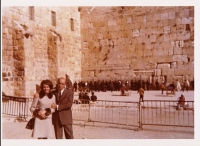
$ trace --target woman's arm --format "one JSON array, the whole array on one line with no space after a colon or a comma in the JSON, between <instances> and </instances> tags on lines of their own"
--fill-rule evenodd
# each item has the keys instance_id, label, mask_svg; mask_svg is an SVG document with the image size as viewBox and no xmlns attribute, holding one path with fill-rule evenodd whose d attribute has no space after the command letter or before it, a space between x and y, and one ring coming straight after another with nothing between
<instances>
[{"instance_id":1,"label":"woman's arm","mask_svg":"<svg viewBox=\"0 0 200 146\"><path fill-rule=\"evenodd\" d=\"M33 113L37 107L38 102L39 98L39 94L37 93L35 94L34 95L33 99L30 109L30 111Z\"/></svg>"},{"instance_id":2,"label":"woman's arm","mask_svg":"<svg viewBox=\"0 0 200 146\"><path fill-rule=\"evenodd\" d=\"M55 107L53 106L57 104L54 103L56 103L55 96L54 94L53 96L52 99L53 97L53 102L50 108L46 108L45 111L46 111L45 115L48 116L54 112L55 112L56 106Z\"/></svg>"}]
</instances>

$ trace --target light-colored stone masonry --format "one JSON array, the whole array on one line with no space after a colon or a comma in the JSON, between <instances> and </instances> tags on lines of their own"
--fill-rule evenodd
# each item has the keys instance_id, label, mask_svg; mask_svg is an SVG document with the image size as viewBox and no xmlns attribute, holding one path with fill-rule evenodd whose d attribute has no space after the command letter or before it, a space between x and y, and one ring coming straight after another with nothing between
<instances>
[{"instance_id":1,"label":"light-colored stone masonry","mask_svg":"<svg viewBox=\"0 0 200 146\"><path fill-rule=\"evenodd\" d=\"M48 79L52 80L55 86L57 78L61 76L65 77L65 74L69 75L72 81L77 80L81 78L81 50L80 27L80 12L78 11L78 7L34 7L35 17L34 15L34 20L29 20L29 7L2 7L2 91L8 95L23 96L32 96L36 91L36 85L40 85L40 82L44 79ZM56 26L52 26L51 15L51 11L54 11L56 14ZM74 31L71 31L70 18L74 19Z\"/></svg>"},{"instance_id":2,"label":"light-colored stone masonry","mask_svg":"<svg viewBox=\"0 0 200 146\"><path fill-rule=\"evenodd\" d=\"M186 78L190 80L194 79L194 11L194 7L187 6L183 7L115 7L80 7L81 17L81 29L82 63L82 80L101 79L140 79L140 75L142 79L149 79L153 73L155 79L159 79L163 76L167 77L167 82L171 82L176 79L180 79L181 83Z\"/></svg>"},{"instance_id":3,"label":"light-colored stone masonry","mask_svg":"<svg viewBox=\"0 0 200 146\"><path fill-rule=\"evenodd\" d=\"M36 86L44 79L50 79L55 84L58 77L68 75L72 81L98 79L143 79L152 78L153 74L155 79L159 79L164 75L169 83L175 79L183 80L186 78L190 80L194 79L194 7L186 7L34 7L35 16L33 20L29 20L29 7L2 7L2 91L9 95L22 96L32 96L36 91ZM56 26L52 26L51 19L51 11L56 12ZM71 31L70 18L74 19L74 31Z\"/></svg>"}]
</instances>

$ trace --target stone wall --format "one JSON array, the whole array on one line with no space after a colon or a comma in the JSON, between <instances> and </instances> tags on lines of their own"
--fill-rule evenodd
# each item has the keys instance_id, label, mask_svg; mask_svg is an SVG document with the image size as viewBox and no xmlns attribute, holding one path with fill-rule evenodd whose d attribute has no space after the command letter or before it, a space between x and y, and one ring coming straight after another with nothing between
<instances>
[{"instance_id":1,"label":"stone wall","mask_svg":"<svg viewBox=\"0 0 200 146\"><path fill-rule=\"evenodd\" d=\"M100 79L140 79L138 78L149 79L151 75L156 79L166 78L168 83L176 79L180 79L180 81L187 79L192 80L194 76L194 7L187 6L183 7L136 7L80 7L81 17L81 32L82 40L81 38L82 55L82 76L83 80Z\"/></svg>"},{"instance_id":2,"label":"stone wall","mask_svg":"<svg viewBox=\"0 0 200 146\"><path fill-rule=\"evenodd\" d=\"M72 81L77 80L81 78L81 57L80 20L80 12L78 11L78 7L34 7L34 20L29 20L29 7L2 7L2 90L5 94L9 95L22 96L32 96L36 92L36 88L40 83L43 79L50 79L55 84L58 77L68 75ZM56 26L52 26L51 19L51 11L54 11L56 14ZM74 31L71 31L70 18L74 19Z\"/></svg>"}]
</instances>

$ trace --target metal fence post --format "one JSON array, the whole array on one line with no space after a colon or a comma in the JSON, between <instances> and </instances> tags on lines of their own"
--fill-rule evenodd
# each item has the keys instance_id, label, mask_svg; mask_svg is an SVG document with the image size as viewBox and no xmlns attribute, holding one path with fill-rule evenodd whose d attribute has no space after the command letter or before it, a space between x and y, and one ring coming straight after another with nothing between
<instances>
[{"instance_id":1,"label":"metal fence post","mask_svg":"<svg viewBox=\"0 0 200 146\"><path fill-rule=\"evenodd\" d=\"M137 130L138 132L138 130L142 130L143 129L142 126L142 109L141 111L142 108L140 100L139 101L138 105L139 111L139 118L138 125L139 123Z\"/></svg>"},{"instance_id":2,"label":"metal fence post","mask_svg":"<svg viewBox=\"0 0 200 146\"><path fill-rule=\"evenodd\" d=\"M94 125L94 121L91 120L90 115L90 105L91 103L89 101L89 106L88 119L84 124L84 126L85 128L85 124L89 122L93 122L93 126Z\"/></svg>"}]
</instances>

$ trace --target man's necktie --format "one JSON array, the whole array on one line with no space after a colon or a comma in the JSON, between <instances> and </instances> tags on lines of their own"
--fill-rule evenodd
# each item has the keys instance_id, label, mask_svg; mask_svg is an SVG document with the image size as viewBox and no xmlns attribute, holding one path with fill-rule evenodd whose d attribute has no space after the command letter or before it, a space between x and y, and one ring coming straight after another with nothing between
<instances>
[{"instance_id":1,"label":"man's necktie","mask_svg":"<svg viewBox=\"0 0 200 146\"><path fill-rule=\"evenodd\" d=\"M61 91L59 91L59 102L61 98Z\"/></svg>"}]
</instances>

